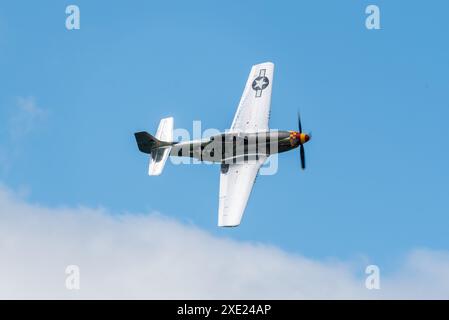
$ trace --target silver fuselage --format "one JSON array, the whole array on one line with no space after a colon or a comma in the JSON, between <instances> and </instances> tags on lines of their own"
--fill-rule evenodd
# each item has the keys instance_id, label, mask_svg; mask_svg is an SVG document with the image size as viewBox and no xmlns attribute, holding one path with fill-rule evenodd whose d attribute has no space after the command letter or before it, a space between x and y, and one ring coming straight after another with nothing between
<instances>
[{"instance_id":1,"label":"silver fuselage","mask_svg":"<svg viewBox=\"0 0 449 320\"><path fill-rule=\"evenodd\" d=\"M272 154L284 152L298 147L299 145L297 141L291 138L291 131L274 131L251 133L227 132L204 139L174 143L169 156L188 157L195 158L201 161L218 162L222 163L246 161L252 159L257 159L261 156L268 156Z\"/></svg>"}]
</instances>

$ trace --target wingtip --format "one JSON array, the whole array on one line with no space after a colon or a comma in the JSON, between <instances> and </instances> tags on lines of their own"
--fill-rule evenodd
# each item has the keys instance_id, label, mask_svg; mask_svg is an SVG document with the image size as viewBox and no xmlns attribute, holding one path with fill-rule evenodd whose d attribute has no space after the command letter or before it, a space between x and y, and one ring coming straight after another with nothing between
<instances>
[{"instance_id":1,"label":"wingtip","mask_svg":"<svg viewBox=\"0 0 449 320\"><path fill-rule=\"evenodd\" d=\"M253 65L253 67L269 66L270 66L274 67L274 63L270 61L265 61L267 62L263 62L258 64Z\"/></svg>"},{"instance_id":2,"label":"wingtip","mask_svg":"<svg viewBox=\"0 0 449 320\"><path fill-rule=\"evenodd\" d=\"M218 227L225 228L234 228L239 226L241 224L231 224L233 225L229 224L218 224Z\"/></svg>"},{"instance_id":3,"label":"wingtip","mask_svg":"<svg viewBox=\"0 0 449 320\"><path fill-rule=\"evenodd\" d=\"M219 226L217 227L222 227L226 228L237 227L240 225L241 221L242 220L238 221L235 219L226 219L220 218L217 225Z\"/></svg>"}]
</instances>

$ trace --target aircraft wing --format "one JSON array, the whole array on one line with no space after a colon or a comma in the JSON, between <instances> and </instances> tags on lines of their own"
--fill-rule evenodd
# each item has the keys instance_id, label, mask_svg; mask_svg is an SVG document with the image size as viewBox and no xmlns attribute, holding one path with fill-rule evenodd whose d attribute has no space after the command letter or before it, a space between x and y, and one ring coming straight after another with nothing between
<instances>
[{"instance_id":1,"label":"aircraft wing","mask_svg":"<svg viewBox=\"0 0 449 320\"><path fill-rule=\"evenodd\" d=\"M242 96L231 126L231 131L251 132L264 131L269 129L268 125L270 113L272 86L273 82L274 64L270 62L263 63L253 66L250 73Z\"/></svg>"},{"instance_id":2,"label":"aircraft wing","mask_svg":"<svg viewBox=\"0 0 449 320\"><path fill-rule=\"evenodd\" d=\"M220 176L219 207L218 226L225 227L238 226L240 223L245 209L254 183L259 170L265 161L267 157L260 157L257 161L255 160L244 163L231 164L227 165L222 165Z\"/></svg>"}]
</instances>

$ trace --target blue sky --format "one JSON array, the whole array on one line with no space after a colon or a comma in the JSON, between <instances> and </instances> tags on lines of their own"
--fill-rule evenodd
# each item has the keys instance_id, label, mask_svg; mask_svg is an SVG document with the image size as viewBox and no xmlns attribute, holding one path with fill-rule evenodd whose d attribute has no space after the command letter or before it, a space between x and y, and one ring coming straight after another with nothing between
<instances>
[{"instance_id":1,"label":"blue sky","mask_svg":"<svg viewBox=\"0 0 449 320\"><path fill-rule=\"evenodd\" d=\"M396 1L295 1L282 3L273 1L220 2L214 1L127 2L83 1L66 2L42 1L37 2L13 1L0 3L0 151L6 164L0 171L0 182L15 190L26 190L29 201L48 206L103 206L116 213L158 211L221 237L267 243L314 258L368 256L370 261L388 269L410 249L422 247L449 251L448 225L449 133L449 52L447 16L449 5L446 1L411 1L406 4ZM146 172L148 159L137 150L132 132L142 130L155 131L161 117L175 117L175 126L192 130L192 121L201 119L203 128L227 129L230 125L252 64L271 60L276 66L273 88L271 127L288 130L296 128L296 112L300 107L305 128L313 131L313 139L307 146L308 169L303 173L299 168L299 152L281 154L279 171L275 176L259 176L240 228L217 229L219 167L206 165L176 166L167 164L161 177L147 177ZM365 28L365 9L368 4L378 4L381 11L381 30L371 32ZM65 30L65 6L76 3L81 9L81 30ZM32 102L42 113L25 122L17 115L21 99ZM26 133L14 134L18 127Z\"/></svg>"}]
</instances>

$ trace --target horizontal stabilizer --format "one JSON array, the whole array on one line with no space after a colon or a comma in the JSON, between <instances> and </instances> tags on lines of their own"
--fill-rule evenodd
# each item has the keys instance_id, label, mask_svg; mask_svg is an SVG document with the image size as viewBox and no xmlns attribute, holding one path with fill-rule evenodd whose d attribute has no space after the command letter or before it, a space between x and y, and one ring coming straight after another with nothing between
<instances>
[{"instance_id":1,"label":"horizontal stabilizer","mask_svg":"<svg viewBox=\"0 0 449 320\"><path fill-rule=\"evenodd\" d=\"M167 159L169 155L171 148L172 147L165 147L163 148L153 149L151 156L149 168L148 173L151 176L156 176L161 174L164 167Z\"/></svg>"},{"instance_id":2,"label":"horizontal stabilizer","mask_svg":"<svg viewBox=\"0 0 449 320\"><path fill-rule=\"evenodd\" d=\"M171 146L173 145L173 130L174 122L172 117L168 117L170 118L165 118L160 121L156 135L156 137L151 137L156 141L151 150L151 155L149 167L148 174L152 176L159 175L162 173L164 167L171 150Z\"/></svg>"}]
</instances>

